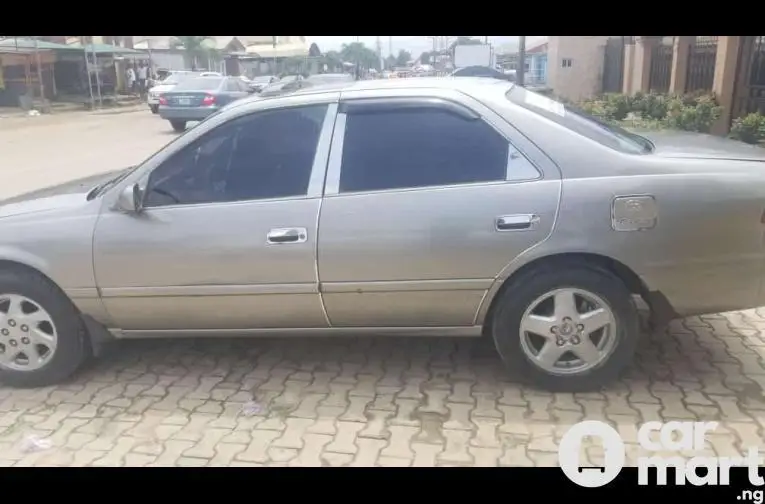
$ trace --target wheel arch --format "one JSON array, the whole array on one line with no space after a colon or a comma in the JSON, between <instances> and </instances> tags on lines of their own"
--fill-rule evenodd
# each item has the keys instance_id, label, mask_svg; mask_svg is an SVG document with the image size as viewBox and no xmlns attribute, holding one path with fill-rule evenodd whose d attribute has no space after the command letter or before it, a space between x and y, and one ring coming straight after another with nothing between
<instances>
[{"instance_id":1,"label":"wheel arch","mask_svg":"<svg viewBox=\"0 0 765 504\"><path fill-rule=\"evenodd\" d=\"M46 272L41 261L12 259L0 256L0 270L5 271L21 271L42 276L47 281L58 290L61 295L65 296L68 300L74 304L74 302L61 286L49 275ZM80 311L75 304L75 308Z\"/></svg>"},{"instance_id":2,"label":"wheel arch","mask_svg":"<svg viewBox=\"0 0 765 504\"><path fill-rule=\"evenodd\" d=\"M601 254L586 252L572 252L549 255L537 258L521 266L506 278L490 299L485 300L478 312L476 323L482 325L485 332L490 330L494 311L499 301L511 285L518 279L532 271L541 267L553 267L566 264L575 264L608 272L621 280L632 294L640 296L653 311L653 301L654 297L646 284L630 267L615 259Z\"/></svg>"}]
</instances>

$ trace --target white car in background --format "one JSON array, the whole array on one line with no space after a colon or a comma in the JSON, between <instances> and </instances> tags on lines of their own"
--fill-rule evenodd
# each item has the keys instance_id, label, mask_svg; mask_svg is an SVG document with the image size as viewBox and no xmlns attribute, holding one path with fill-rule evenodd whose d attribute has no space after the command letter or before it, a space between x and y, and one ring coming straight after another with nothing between
<instances>
[{"instance_id":1,"label":"white car in background","mask_svg":"<svg viewBox=\"0 0 765 504\"><path fill-rule=\"evenodd\" d=\"M157 114L159 107L159 100L162 93L169 92L178 84L183 81L193 77L222 76L220 72L206 72L184 71L172 71L167 77L156 85L149 89L148 94L147 102L150 109L153 114Z\"/></svg>"}]
</instances>

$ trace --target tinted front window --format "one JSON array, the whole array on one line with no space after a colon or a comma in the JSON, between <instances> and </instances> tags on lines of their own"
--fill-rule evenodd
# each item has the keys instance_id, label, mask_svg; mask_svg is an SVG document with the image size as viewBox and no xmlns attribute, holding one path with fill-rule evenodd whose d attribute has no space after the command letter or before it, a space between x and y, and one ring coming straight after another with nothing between
<instances>
[{"instance_id":1,"label":"tinted front window","mask_svg":"<svg viewBox=\"0 0 765 504\"><path fill-rule=\"evenodd\" d=\"M146 190L145 205L149 207L306 196L318 140L326 113L327 105L319 105L268 111L239 118L215 128L170 158L152 173Z\"/></svg>"},{"instance_id":2,"label":"tinted front window","mask_svg":"<svg viewBox=\"0 0 765 504\"><path fill-rule=\"evenodd\" d=\"M193 91L191 90L208 91L217 90L220 86L223 80L224 79L211 77L206 77L202 78L196 78L187 80L182 82L175 87L173 91Z\"/></svg>"},{"instance_id":3,"label":"tinted front window","mask_svg":"<svg viewBox=\"0 0 765 504\"><path fill-rule=\"evenodd\" d=\"M513 103L538 114L568 129L610 148L626 153L639 154L650 152L652 148L650 142L643 138L622 128L608 124L581 111L541 95L520 87L515 86L507 92L507 98Z\"/></svg>"},{"instance_id":4,"label":"tinted front window","mask_svg":"<svg viewBox=\"0 0 765 504\"><path fill-rule=\"evenodd\" d=\"M509 145L507 140L482 120L472 120L436 108L415 110L393 110L386 112L351 114L347 116L339 192L350 192L450 185L505 180Z\"/></svg>"}]
</instances>

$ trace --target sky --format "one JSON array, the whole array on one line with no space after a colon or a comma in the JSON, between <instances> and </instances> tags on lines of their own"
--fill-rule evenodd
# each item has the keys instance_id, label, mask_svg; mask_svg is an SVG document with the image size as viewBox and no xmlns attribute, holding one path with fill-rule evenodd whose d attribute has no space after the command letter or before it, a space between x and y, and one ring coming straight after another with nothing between
<instances>
[{"instance_id":1,"label":"sky","mask_svg":"<svg viewBox=\"0 0 765 504\"><path fill-rule=\"evenodd\" d=\"M343 44L351 43L357 40L374 49L376 45L377 36L306 36L308 43L316 43L321 51L339 50ZM392 36L390 41L392 46L392 53L396 55L400 49L407 50L415 57L424 51L433 50L433 40L426 36ZM492 45L497 46L509 44L515 46L518 40L518 36L489 36L488 40ZM389 36L380 36L383 55L389 55ZM527 47L533 46L544 38L540 36L527 36ZM473 38L484 40L485 36L474 36Z\"/></svg>"}]
</instances>

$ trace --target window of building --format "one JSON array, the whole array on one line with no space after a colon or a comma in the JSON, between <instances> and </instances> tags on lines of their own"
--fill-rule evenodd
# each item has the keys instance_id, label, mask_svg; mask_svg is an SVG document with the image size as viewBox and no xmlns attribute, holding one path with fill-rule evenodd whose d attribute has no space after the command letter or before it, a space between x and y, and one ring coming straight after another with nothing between
<instances>
[{"instance_id":1,"label":"window of building","mask_svg":"<svg viewBox=\"0 0 765 504\"><path fill-rule=\"evenodd\" d=\"M562 59L562 67L565 68L570 68L572 65L572 59L570 58L566 58Z\"/></svg>"}]
</instances>

